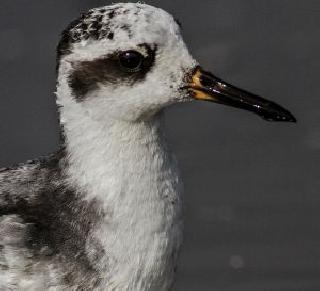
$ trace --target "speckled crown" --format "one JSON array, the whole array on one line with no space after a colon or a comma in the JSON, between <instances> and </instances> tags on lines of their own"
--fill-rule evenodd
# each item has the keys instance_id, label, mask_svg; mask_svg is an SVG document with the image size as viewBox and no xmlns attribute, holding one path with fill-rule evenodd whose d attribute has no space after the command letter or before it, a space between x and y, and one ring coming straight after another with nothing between
<instances>
[{"instance_id":1,"label":"speckled crown","mask_svg":"<svg viewBox=\"0 0 320 291\"><path fill-rule=\"evenodd\" d=\"M71 44L85 40L90 39L90 38L96 40L107 39L112 40L114 37L114 31L115 27L111 24L111 20L116 16L121 14L124 15L128 14L130 10L119 3L118 5L102 7L103 8L95 8L90 10L86 13L82 14L79 18L71 22L67 28L62 32L62 36L57 48L57 56L59 61L61 56L70 53ZM131 35L130 27L124 25L120 28L125 30ZM135 5L135 15L137 16L142 7Z\"/></svg>"}]
</instances>

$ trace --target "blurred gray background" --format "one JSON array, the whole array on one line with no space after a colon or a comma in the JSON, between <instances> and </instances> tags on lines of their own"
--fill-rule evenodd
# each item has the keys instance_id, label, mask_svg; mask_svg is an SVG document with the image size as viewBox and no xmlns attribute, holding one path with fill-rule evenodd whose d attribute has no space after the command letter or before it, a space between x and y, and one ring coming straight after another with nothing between
<instances>
[{"instance_id":1,"label":"blurred gray background","mask_svg":"<svg viewBox=\"0 0 320 291\"><path fill-rule=\"evenodd\" d=\"M202 290L237 291L320 291L320 283L320 91L319 87L320 19L320 0L204 0L200 1L162 0L146 2L163 8L173 13L183 23L184 37L194 55L204 67L230 82L271 99L290 109L297 116L298 124L268 123L247 112L213 104L199 103L180 105L167 110L167 128L169 139L178 156L185 182L186 226L185 242L182 250L175 291ZM0 166L6 166L52 152L58 148L58 127L54 96L55 84L55 47L61 31L71 20L90 7L106 5L112 1L67 0L0 0Z\"/></svg>"}]
</instances>

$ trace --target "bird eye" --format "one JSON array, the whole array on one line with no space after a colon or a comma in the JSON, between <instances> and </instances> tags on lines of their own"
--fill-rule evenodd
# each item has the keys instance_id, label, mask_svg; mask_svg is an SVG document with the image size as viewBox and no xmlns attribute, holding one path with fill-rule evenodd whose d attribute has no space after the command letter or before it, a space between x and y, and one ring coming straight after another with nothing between
<instances>
[{"instance_id":1,"label":"bird eye","mask_svg":"<svg viewBox=\"0 0 320 291\"><path fill-rule=\"evenodd\" d=\"M132 51L126 51L119 54L119 60L121 67L125 70L129 72L136 72L140 70L142 66L143 60L144 58L139 52L131 50Z\"/></svg>"}]
</instances>

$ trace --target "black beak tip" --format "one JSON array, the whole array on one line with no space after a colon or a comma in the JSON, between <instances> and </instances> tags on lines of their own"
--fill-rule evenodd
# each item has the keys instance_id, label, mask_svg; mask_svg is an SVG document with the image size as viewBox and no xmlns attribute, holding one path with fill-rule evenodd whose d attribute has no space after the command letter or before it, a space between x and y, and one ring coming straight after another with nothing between
<instances>
[{"instance_id":1,"label":"black beak tip","mask_svg":"<svg viewBox=\"0 0 320 291\"><path fill-rule=\"evenodd\" d=\"M288 111L284 112L282 112L278 114L274 114L270 115L271 114L262 115L262 118L268 121L275 122L288 122L297 123L297 119Z\"/></svg>"},{"instance_id":2,"label":"black beak tip","mask_svg":"<svg viewBox=\"0 0 320 291\"><path fill-rule=\"evenodd\" d=\"M297 123L297 119L291 114L290 115L287 119L286 121L290 122Z\"/></svg>"}]
</instances>

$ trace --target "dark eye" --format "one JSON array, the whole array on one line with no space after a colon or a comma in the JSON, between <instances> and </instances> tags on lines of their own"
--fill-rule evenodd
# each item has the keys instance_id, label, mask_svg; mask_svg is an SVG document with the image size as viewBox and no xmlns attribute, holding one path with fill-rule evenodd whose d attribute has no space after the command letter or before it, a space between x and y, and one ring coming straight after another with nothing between
<instances>
[{"instance_id":1,"label":"dark eye","mask_svg":"<svg viewBox=\"0 0 320 291\"><path fill-rule=\"evenodd\" d=\"M136 72L140 70L141 69L144 57L138 52L134 51L130 50L132 51L126 51L119 54L119 61L122 68L127 71L132 72Z\"/></svg>"}]
</instances>

